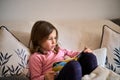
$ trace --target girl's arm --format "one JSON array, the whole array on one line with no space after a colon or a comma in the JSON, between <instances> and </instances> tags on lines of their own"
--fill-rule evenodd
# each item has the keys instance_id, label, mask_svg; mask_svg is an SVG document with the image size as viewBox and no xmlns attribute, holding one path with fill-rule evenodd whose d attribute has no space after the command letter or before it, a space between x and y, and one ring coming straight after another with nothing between
<instances>
[{"instance_id":1,"label":"girl's arm","mask_svg":"<svg viewBox=\"0 0 120 80\"><path fill-rule=\"evenodd\" d=\"M80 52L81 51L74 51L66 49L62 49L65 54L65 56L68 56L72 58L73 57L77 56Z\"/></svg>"},{"instance_id":2,"label":"girl's arm","mask_svg":"<svg viewBox=\"0 0 120 80\"><path fill-rule=\"evenodd\" d=\"M92 53L92 50L88 48L85 47L84 50L80 51L75 51L64 49L63 50L65 54L66 55L70 57L74 57L81 53L81 52L88 53Z\"/></svg>"},{"instance_id":3,"label":"girl's arm","mask_svg":"<svg viewBox=\"0 0 120 80\"><path fill-rule=\"evenodd\" d=\"M34 55L30 57L29 62L29 66L30 76L31 80L44 80L44 75L42 73L42 63L38 57Z\"/></svg>"}]
</instances>

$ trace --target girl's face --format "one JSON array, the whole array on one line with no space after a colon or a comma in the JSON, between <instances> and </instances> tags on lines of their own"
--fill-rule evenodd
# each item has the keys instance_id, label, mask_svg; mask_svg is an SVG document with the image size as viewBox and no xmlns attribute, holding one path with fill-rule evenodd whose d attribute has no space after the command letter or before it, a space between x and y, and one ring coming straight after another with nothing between
<instances>
[{"instance_id":1,"label":"girl's face","mask_svg":"<svg viewBox=\"0 0 120 80\"><path fill-rule=\"evenodd\" d=\"M56 30L53 30L52 32L44 42L43 40L43 43L41 45L42 49L46 51L48 51L52 50L53 51L56 45L57 40L56 37Z\"/></svg>"}]
</instances>

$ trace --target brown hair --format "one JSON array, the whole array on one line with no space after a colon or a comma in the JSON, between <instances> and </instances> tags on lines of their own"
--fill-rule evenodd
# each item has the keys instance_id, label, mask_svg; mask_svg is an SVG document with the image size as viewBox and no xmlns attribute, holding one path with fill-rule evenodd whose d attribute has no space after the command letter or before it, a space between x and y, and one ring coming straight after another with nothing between
<instances>
[{"instance_id":1,"label":"brown hair","mask_svg":"<svg viewBox=\"0 0 120 80\"><path fill-rule=\"evenodd\" d=\"M41 52L39 53L43 54L43 51L41 51L41 47L39 43L40 42L41 43L47 39L50 34L50 32L51 34L54 29L56 32L56 37L58 41L58 32L56 28L50 23L46 21L37 21L33 26L31 32L31 34L29 44L29 48L31 49L31 53L37 52ZM58 49L58 44L57 44L54 50L57 54L59 47ZM31 45L32 43L32 47Z\"/></svg>"}]
</instances>

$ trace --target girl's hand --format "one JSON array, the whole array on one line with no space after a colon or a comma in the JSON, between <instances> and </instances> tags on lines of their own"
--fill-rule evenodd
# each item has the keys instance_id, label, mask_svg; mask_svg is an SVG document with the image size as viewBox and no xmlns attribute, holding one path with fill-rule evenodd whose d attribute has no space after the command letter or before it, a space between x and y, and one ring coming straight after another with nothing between
<instances>
[{"instance_id":1,"label":"girl's hand","mask_svg":"<svg viewBox=\"0 0 120 80\"><path fill-rule=\"evenodd\" d=\"M87 53L91 53L94 52L90 49L85 47L84 51L83 52Z\"/></svg>"},{"instance_id":2,"label":"girl's hand","mask_svg":"<svg viewBox=\"0 0 120 80\"><path fill-rule=\"evenodd\" d=\"M50 71L46 73L45 76L45 80L54 80L54 78L56 74L54 71Z\"/></svg>"}]
</instances>

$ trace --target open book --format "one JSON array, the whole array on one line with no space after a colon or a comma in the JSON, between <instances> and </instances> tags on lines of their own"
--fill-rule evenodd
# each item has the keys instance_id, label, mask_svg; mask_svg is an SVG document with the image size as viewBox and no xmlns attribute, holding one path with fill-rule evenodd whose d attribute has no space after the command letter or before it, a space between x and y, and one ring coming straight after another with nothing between
<instances>
[{"instance_id":1,"label":"open book","mask_svg":"<svg viewBox=\"0 0 120 80\"><path fill-rule=\"evenodd\" d=\"M53 66L53 71L57 72L58 71L59 71L63 68L65 64L72 60L78 61L77 60L79 59L77 58L81 58L80 57L82 53L83 52L80 53L76 56L72 58L69 58L65 60L58 62L54 63Z\"/></svg>"}]
</instances>

